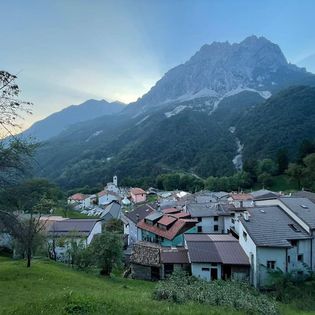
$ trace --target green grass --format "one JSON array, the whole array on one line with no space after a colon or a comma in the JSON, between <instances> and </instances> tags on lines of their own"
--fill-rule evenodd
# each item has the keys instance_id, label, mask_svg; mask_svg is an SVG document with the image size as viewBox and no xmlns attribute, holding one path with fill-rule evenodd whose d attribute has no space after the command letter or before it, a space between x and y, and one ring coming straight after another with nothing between
<instances>
[{"instance_id":1,"label":"green grass","mask_svg":"<svg viewBox=\"0 0 315 315\"><path fill-rule=\"evenodd\" d=\"M25 315L47 314L51 315L74 314L163 314L209 314L213 315L226 314L242 314L229 309L212 307L192 303L181 305L152 300L152 293L155 283L114 277L105 279L83 272L75 271L61 264L42 260L34 260L31 269L25 268L25 261L16 261L0 258L0 314Z\"/></svg>"},{"instance_id":2,"label":"green grass","mask_svg":"<svg viewBox=\"0 0 315 315\"><path fill-rule=\"evenodd\" d=\"M83 214L78 211L72 210L68 210L65 216L65 213L62 208L56 208L53 213L53 215L66 217L69 218L74 219L91 218L89 219L96 218L100 218L96 216L89 216L85 214Z\"/></svg>"},{"instance_id":3,"label":"green grass","mask_svg":"<svg viewBox=\"0 0 315 315\"><path fill-rule=\"evenodd\" d=\"M119 277L103 278L83 272L73 270L65 265L46 260L34 260L31 268L25 268L25 261L17 261L4 257L0 257L0 314L11 315L35 315L39 314L60 315L115 314L119 315L140 314L179 314L184 315L189 314L193 315L204 314L214 315L227 314L236 315L241 313L230 309L193 303L189 303L181 305L163 301L156 301L152 299L152 293L156 284L152 282L124 279ZM288 305L280 305L281 314L290 315L296 314L301 315L314 315L315 312L300 312Z\"/></svg>"}]
</instances>

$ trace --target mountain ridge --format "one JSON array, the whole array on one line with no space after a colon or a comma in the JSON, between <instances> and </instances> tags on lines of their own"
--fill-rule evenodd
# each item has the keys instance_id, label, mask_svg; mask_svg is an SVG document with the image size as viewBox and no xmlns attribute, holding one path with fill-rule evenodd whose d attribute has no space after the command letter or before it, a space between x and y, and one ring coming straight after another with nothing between
<instances>
[{"instance_id":1,"label":"mountain ridge","mask_svg":"<svg viewBox=\"0 0 315 315\"><path fill-rule=\"evenodd\" d=\"M108 102L105 100L97 100L91 99L77 105L71 105L57 112L53 113L45 118L36 122L30 127L21 133L18 137L29 137L33 138L38 141L45 141L60 134L64 130L69 127L73 124L78 123L96 118L105 115L110 115L118 113L124 108L125 104L117 101L112 102Z\"/></svg>"}]
</instances>

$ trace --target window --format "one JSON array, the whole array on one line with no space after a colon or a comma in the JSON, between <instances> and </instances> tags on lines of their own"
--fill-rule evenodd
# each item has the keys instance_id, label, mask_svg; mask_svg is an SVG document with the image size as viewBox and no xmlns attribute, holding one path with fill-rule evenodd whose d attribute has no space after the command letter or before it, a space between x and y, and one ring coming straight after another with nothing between
<instances>
[{"instance_id":1,"label":"window","mask_svg":"<svg viewBox=\"0 0 315 315\"><path fill-rule=\"evenodd\" d=\"M297 246L297 241L295 240L291 240L291 245L293 246Z\"/></svg>"},{"instance_id":2,"label":"window","mask_svg":"<svg viewBox=\"0 0 315 315\"><path fill-rule=\"evenodd\" d=\"M200 217L197 218L199 223L200 222L202 221L202 218Z\"/></svg>"},{"instance_id":3,"label":"window","mask_svg":"<svg viewBox=\"0 0 315 315\"><path fill-rule=\"evenodd\" d=\"M243 232L243 237L246 242L247 240L247 234L244 230Z\"/></svg>"},{"instance_id":4,"label":"window","mask_svg":"<svg viewBox=\"0 0 315 315\"><path fill-rule=\"evenodd\" d=\"M214 221L218 221L218 216L216 216L212 219L214 219Z\"/></svg>"},{"instance_id":5,"label":"window","mask_svg":"<svg viewBox=\"0 0 315 315\"><path fill-rule=\"evenodd\" d=\"M218 225L214 225L214 231L218 231Z\"/></svg>"},{"instance_id":6,"label":"window","mask_svg":"<svg viewBox=\"0 0 315 315\"><path fill-rule=\"evenodd\" d=\"M208 268L202 268L202 271L210 271L210 269Z\"/></svg>"},{"instance_id":7,"label":"window","mask_svg":"<svg viewBox=\"0 0 315 315\"><path fill-rule=\"evenodd\" d=\"M197 226L197 231L198 233L202 233L202 226Z\"/></svg>"},{"instance_id":8,"label":"window","mask_svg":"<svg viewBox=\"0 0 315 315\"><path fill-rule=\"evenodd\" d=\"M303 254L298 254L297 259L298 261L303 262Z\"/></svg>"},{"instance_id":9,"label":"window","mask_svg":"<svg viewBox=\"0 0 315 315\"><path fill-rule=\"evenodd\" d=\"M275 266L276 262L274 261L267 261L267 268L270 269L274 270L275 268Z\"/></svg>"},{"instance_id":10,"label":"window","mask_svg":"<svg viewBox=\"0 0 315 315\"><path fill-rule=\"evenodd\" d=\"M287 256L287 262L290 263L290 256Z\"/></svg>"},{"instance_id":11,"label":"window","mask_svg":"<svg viewBox=\"0 0 315 315\"><path fill-rule=\"evenodd\" d=\"M231 218L232 225L233 224L235 223L235 219L233 218Z\"/></svg>"}]
</instances>

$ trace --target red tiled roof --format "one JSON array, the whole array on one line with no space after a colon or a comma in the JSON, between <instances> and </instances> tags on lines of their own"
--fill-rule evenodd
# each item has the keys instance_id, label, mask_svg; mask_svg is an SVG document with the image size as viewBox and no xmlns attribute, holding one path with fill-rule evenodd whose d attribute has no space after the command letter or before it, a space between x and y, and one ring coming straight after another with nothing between
<instances>
[{"instance_id":1,"label":"red tiled roof","mask_svg":"<svg viewBox=\"0 0 315 315\"><path fill-rule=\"evenodd\" d=\"M161 224L167 226L171 224L177 220L176 218L166 215L165 215L156 223Z\"/></svg>"},{"instance_id":2,"label":"red tiled roof","mask_svg":"<svg viewBox=\"0 0 315 315\"><path fill-rule=\"evenodd\" d=\"M175 208L166 208L161 211L165 214L175 213L180 212L180 210Z\"/></svg>"},{"instance_id":3,"label":"red tiled roof","mask_svg":"<svg viewBox=\"0 0 315 315\"><path fill-rule=\"evenodd\" d=\"M86 195L85 195L81 193L77 193L73 195L68 197L68 199L77 201L81 201L86 199Z\"/></svg>"},{"instance_id":4,"label":"red tiled roof","mask_svg":"<svg viewBox=\"0 0 315 315\"><path fill-rule=\"evenodd\" d=\"M195 225L198 222L195 220L188 220L180 219L176 220L173 224L168 230L164 230L160 229L157 225L151 225L146 223L143 218L137 225L138 228L151 232L161 237L163 237L169 240L173 240L172 239L179 234L183 233Z\"/></svg>"},{"instance_id":5,"label":"red tiled roof","mask_svg":"<svg viewBox=\"0 0 315 315\"><path fill-rule=\"evenodd\" d=\"M135 195L144 194L146 193L143 189L139 188L132 188L130 191L131 193Z\"/></svg>"}]
</instances>

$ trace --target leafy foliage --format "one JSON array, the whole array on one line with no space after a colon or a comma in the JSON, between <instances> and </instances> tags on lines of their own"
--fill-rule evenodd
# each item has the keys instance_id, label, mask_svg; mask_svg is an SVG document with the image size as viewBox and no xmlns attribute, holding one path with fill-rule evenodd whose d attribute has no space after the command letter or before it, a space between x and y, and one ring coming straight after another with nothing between
<instances>
[{"instance_id":1,"label":"leafy foliage","mask_svg":"<svg viewBox=\"0 0 315 315\"><path fill-rule=\"evenodd\" d=\"M276 303L264 295L255 290L245 283L219 280L208 282L186 275L181 272L174 272L168 280L159 282L154 292L154 298L160 300L166 300L178 303L183 303L191 301L218 306L225 306L245 311L247 313L254 314L273 315L278 314Z\"/></svg>"}]
</instances>

